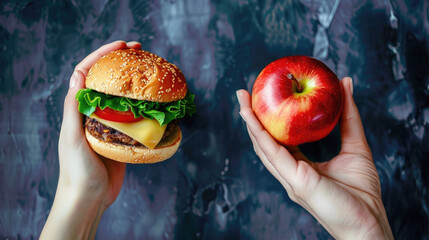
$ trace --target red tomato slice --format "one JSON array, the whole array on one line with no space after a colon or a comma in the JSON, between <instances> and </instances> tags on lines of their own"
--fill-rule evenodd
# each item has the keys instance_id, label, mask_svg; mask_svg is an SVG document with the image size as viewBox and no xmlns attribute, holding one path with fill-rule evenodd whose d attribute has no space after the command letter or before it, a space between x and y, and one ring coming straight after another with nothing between
<instances>
[{"instance_id":1,"label":"red tomato slice","mask_svg":"<svg viewBox=\"0 0 429 240\"><path fill-rule=\"evenodd\" d=\"M136 122L142 119L142 117L138 118L135 118L134 115L131 110L127 111L119 111L111 109L107 107L103 110L97 107L94 113L94 114L103 119L110 121L119 122L123 122L127 123Z\"/></svg>"}]
</instances>

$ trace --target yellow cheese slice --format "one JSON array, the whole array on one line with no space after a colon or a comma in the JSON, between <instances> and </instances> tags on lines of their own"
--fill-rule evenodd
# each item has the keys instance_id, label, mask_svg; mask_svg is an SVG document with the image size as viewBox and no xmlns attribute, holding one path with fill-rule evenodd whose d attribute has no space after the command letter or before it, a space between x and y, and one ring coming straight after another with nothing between
<instances>
[{"instance_id":1,"label":"yellow cheese slice","mask_svg":"<svg viewBox=\"0 0 429 240\"><path fill-rule=\"evenodd\" d=\"M95 119L101 123L105 125L123 133L127 135L149 148L153 150L160 141L165 131L167 125L161 126L156 120L146 119L145 118L137 122L131 123L124 123L105 120L99 117L94 114L93 113L90 117Z\"/></svg>"}]
</instances>

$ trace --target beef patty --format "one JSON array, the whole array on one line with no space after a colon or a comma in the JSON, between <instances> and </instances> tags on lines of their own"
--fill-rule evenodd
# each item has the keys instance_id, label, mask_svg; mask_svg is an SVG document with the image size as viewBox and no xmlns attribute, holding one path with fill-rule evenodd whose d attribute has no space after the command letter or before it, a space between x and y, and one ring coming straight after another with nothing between
<instances>
[{"instance_id":1,"label":"beef patty","mask_svg":"<svg viewBox=\"0 0 429 240\"><path fill-rule=\"evenodd\" d=\"M110 127L106 126L99 122L95 119L88 117L86 117L85 125L89 132L95 137L101 140L118 144L123 144L133 146L145 147L144 145L125 134ZM179 120L174 120L167 125L166 129L162 138L160 144L168 139L169 139L170 135L174 135L177 131Z\"/></svg>"}]
</instances>

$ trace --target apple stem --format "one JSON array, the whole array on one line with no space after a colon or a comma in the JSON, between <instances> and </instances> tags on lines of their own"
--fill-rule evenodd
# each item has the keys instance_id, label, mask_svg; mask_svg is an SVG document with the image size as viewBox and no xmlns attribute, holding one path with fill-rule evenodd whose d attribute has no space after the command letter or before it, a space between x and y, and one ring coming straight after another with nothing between
<instances>
[{"instance_id":1,"label":"apple stem","mask_svg":"<svg viewBox=\"0 0 429 240\"><path fill-rule=\"evenodd\" d=\"M290 73L288 75L287 73L287 78L291 80L293 80L297 87L297 90L300 94L302 91L302 89L297 79Z\"/></svg>"}]
</instances>

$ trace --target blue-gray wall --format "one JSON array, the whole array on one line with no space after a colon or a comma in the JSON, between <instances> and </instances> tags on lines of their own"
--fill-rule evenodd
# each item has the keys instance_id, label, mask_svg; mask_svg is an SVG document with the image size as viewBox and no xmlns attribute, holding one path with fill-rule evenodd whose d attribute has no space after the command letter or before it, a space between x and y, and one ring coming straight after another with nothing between
<instances>
[{"instance_id":1,"label":"blue-gray wall","mask_svg":"<svg viewBox=\"0 0 429 240\"><path fill-rule=\"evenodd\" d=\"M178 153L168 161L152 165L128 165L122 190L116 202L107 210L100 223L97 239L330 239L329 234L304 210L290 200L282 187L263 166L255 154L243 123L239 116L235 91L241 87L250 90L257 75L268 63L283 56L300 54L314 56L325 61L340 77L351 76L354 80L354 94L381 179L383 198L394 234L397 239L429 239L429 192L429 3L425 0L341 0L154 0L131 1L106 0L36 1L0 1L0 239L37 239L48 215L54 197L58 176L58 159L57 146L62 115L62 106L69 78L75 65L99 46L119 39L140 41L145 49L161 56L176 64L187 78L190 88L196 95L198 114L182 123L184 138ZM314 160L327 160L339 151L339 132L336 128L326 139L301 147Z\"/></svg>"}]
</instances>

